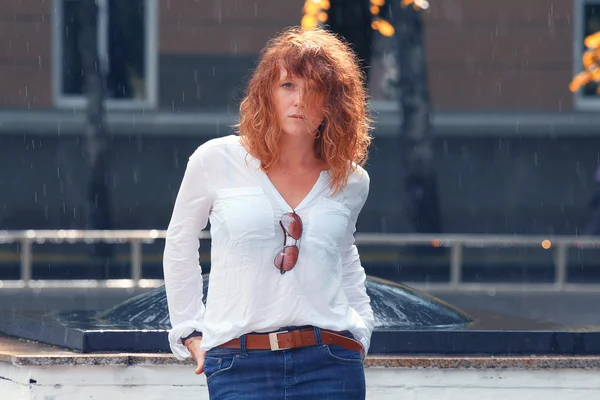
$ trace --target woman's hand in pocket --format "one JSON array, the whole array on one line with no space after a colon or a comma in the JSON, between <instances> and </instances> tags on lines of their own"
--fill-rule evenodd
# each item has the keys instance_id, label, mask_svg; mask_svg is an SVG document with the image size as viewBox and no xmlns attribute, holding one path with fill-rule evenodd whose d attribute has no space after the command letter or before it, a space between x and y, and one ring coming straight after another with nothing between
<instances>
[{"instance_id":1,"label":"woman's hand in pocket","mask_svg":"<svg viewBox=\"0 0 600 400\"><path fill-rule=\"evenodd\" d=\"M201 349L201 345L202 337L198 336L199 337L193 337L186 340L184 344L192 356L197 365L195 372L198 375L204 373L204 364L206 353L205 351Z\"/></svg>"}]
</instances>

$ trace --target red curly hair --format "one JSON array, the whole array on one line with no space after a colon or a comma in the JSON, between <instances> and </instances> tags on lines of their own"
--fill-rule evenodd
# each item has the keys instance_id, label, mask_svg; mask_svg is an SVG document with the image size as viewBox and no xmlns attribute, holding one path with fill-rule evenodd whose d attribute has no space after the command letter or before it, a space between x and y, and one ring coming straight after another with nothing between
<instances>
[{"instance_id":1,"label":"red curly hair","mask_svg":"<svg viewBox=\"0 0 600 400\"><path fill-rule=\"evenodd\" d=\"M324 119L315 136L315 152L317 157L325 161L332 177L331 188L336 192L346 185L349 176L357 165L364 165L368 156L368 148L371 142L372 122L368 110L364 76L359 67L357 57L347 44L332 33L322 29L306 30L300 27L291 27L269 41L261 53L259 63L247 87L247 93L240 106L240 122L234 126L250 154L261 161L261 167L265 170L273 166L279 159L279 140L282 133L277 120L273 95L274 83L279 80L281 66L292 76L306 80L310 86L310 92L321 97L322 103L308 97L304 100L307 106L318 104L324 114Z\"/></svg>"}]
</instances>

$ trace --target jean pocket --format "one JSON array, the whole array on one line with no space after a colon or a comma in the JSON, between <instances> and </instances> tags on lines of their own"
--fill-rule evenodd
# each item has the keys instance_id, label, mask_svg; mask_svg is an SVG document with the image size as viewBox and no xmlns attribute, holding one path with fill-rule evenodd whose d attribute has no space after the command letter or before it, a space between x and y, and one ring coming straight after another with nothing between
<instances>
[{"instance_id":1,"label":"jean pocket","mask_svg":"<svg viewBox=\"0 0 600 400\"><path fill-rule=\"evenodd\" d=\"M239 359L239 354L224 353L220 354L206 355L204 362L204 372L208 383L217 376L221 374L231 370Z\"/></svg>"},{"instance_id":2,"label":"jean pocket","mask_svg":"<svg viewBox=\"0 0 600 400\"><path fill-rule=\"evenodd\" d=\"M362 365L363 361L361 351L357 350L350 350L345 348L341 346L333 345L327 345L323 347L326 354L330 360L337 362L348 364L353 364Z\"/></svg>"}]
</instances>

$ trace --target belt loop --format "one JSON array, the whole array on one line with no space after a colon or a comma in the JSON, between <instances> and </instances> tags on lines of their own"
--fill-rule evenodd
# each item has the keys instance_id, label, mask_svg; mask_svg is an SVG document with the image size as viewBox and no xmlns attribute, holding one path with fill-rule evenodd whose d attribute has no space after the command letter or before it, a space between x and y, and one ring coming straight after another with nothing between
<instances>
[{"instance_id":1,"label":"belt loop","mask_svg":"<svg viewBox=\"0 0 600 400\"><path fill-rule=\"evenodd\" d=\"M244 334L240 336L240 348L242 358L247 356L246 337L246 334Z\"/></svg>"},{"instance_id":2,"label":"belt loop","mask_svg":"<svg viewBox=\"0 0 600 400\"><path fill-rule=\"evenodd\" d=\"M316 341L317 347L319 347L319 348L323 346L322 340L321 331L319 327L313 327L314 329Z\"/></svg>"}]
</instances>

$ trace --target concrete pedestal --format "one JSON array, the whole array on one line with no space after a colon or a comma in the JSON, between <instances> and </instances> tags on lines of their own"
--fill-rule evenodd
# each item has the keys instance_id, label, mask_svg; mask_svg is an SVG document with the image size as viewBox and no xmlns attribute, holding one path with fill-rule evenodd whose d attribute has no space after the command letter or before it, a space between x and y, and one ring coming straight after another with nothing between
<instances>
[{"instance_id":1,"label":"concrete pedestal","mask_svg":"<svg viewBox=\"0 0 600 400\"><path fill-rule=\"evenodd\" d=\"M369 356L366 362L367 398L371 400L423 400L427 399L450 400L505 400L513 397L522 400L546 399L577 400L600 398L600 357L435 357ZM176 361L171 355L139 354L82 354L20 340L0 338L0 397L4 400L132 400L136 399L153 400L195 400L208 399L205 377L193 374L193 363Z\"/></svg>"}]
</instances>

